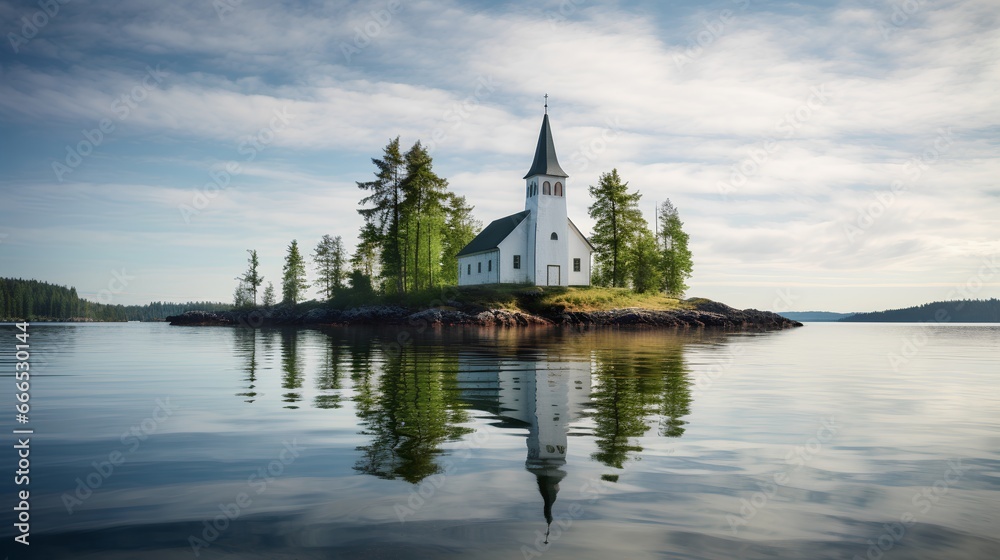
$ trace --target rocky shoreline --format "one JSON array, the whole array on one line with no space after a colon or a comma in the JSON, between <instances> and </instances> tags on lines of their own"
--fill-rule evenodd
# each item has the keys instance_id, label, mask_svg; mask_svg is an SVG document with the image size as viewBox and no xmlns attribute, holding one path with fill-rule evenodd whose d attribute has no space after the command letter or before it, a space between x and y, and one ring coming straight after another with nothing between
<instances>
[{"instance_id":1,"label":"rocky shoreline","mask_svg":"<svg viewBox=\"0 0 1000 560\"><path fill-rule=\"evenodd\" d=\"M395 306L368 306L345 310L323 309L299 311L283 306L245 311L213 312L193 311L165 318L171 325L192 326L243 326L247 327L321 325L339 326L360 325L372 326L387 325L415 326L420 325L500 327L545 326L677 327L684 328L708 327L730 329L752 329L769 330L796 327L802 324L771 312L752 309L739 310L717 302L706 302L695 304L694 309L658 310L631 308L589 312L557 310L536 314L499 309L468 308L458 305L416 310Z\"/></svg>"}]
</instances>

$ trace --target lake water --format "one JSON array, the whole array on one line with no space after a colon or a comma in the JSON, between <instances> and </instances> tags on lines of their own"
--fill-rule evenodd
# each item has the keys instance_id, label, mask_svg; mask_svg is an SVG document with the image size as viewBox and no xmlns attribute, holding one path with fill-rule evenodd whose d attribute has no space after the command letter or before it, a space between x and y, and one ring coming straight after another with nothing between
<instances>
[{"instance_id":1,"label":"lake water","mask_svg":"<svg viewBox=\"0 0 1000 560\"><path fill-rule=\"evenodd\" d=\"M10 381L3 395L5 426L34 429L30 444L30 547L13 543L15 436L8 434L3 455L4 552L14 558L262 558L273 559L354 558L624 559L669 558L1000 558L1000 325L815 324L783 332L745 333L603 330L469 330L261 329L133 324L31 324L31 408L27 426L14 424L12 351L2 350L0 365ZM3 344L13 350L15 327L2 325Z\"/></svg>"}]
</instances>

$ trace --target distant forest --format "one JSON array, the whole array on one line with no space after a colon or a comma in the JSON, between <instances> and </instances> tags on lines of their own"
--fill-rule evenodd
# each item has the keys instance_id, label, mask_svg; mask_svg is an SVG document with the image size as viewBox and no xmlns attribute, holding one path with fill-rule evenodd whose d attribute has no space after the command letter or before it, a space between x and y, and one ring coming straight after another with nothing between
<instances>
[{"instance_id":1,"label":"distant forest","mask_svg":"<svg viewBox=\"0 0 1000 560\"><path fill-rule=\"evenodd\" d=\"M104 321L159 321L168 316L182 313L189 310L221 311L232 309L232 304L206 302L173 303L155 302L145 305L116 305L97 303L79 298L75 288L60 286L40 281L9 278L0 278L0 320L7 321L21 320L38 321L81 320Z\"/></svg>"},{"instance_id":2,"label":"distant forest","mask_svg":"<svg viewBox=\"0 0 1000 560\"><path fill-rule=\"evenodd\" d=\"M858 313L840 320L842 322L920 322L961 323L1000 322L1000 299L993 298L986 300L962 300L935 302L915 307L867 313Z\"/></svg>"}]
</instances>

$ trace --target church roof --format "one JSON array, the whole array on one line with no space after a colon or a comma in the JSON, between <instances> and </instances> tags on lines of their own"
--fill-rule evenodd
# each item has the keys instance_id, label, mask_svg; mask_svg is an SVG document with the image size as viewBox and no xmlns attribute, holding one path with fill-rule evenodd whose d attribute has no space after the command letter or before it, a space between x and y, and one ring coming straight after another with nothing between
<instances>
[{"instance_id":1,"label":"church roof","mask_svg":"<svg viewBox=\"0 0 1000 560\"><path fill-rule=\"evenodd\" d=\"M521 212L498 219L490 223L487 227L459 252L457 256L462 256L491 250L497 248L502 241L529 215L530 211L526 210Z\"/></svg>"},{"instance_id":2,"label":"church roof","mask_svg":"<svg viewBox=\"0 0 1000 560\"><path fill-rule=\"evenodd\" d=\"M546 175L560 177L568 177L559 164L557 158L549 123L548 115L546 114L543 118L542 126L539 135L533 162L530 169L524 178L526 179L532 176L539 175Z\"/></svg>"}]
</instances>

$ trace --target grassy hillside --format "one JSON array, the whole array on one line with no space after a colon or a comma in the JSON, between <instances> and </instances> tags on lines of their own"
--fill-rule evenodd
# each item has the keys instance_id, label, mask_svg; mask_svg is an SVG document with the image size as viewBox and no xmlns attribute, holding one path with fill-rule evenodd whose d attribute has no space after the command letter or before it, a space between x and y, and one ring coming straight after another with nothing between
<instances>
[{"instance_id":1,"label":"grassy hillside","mask_svg":"<svg viewBox=\"0 0 1000 560\"><path fill-rule=\"evenodd\" d=\"M459 305L492 309L517 310L534 313L545 311L595 311L635 307L657 310L668 310L692 307L692 303L661 294L640 294L624 288L580 287L542 287L515 285L482 285L428 290L398 298L396 303L412 307L455 307Z\"/></svg>"}]
</instances>

